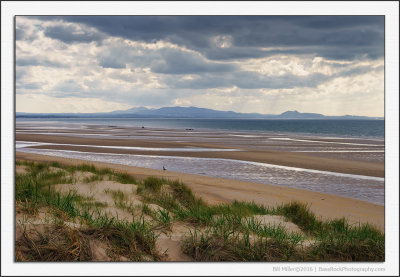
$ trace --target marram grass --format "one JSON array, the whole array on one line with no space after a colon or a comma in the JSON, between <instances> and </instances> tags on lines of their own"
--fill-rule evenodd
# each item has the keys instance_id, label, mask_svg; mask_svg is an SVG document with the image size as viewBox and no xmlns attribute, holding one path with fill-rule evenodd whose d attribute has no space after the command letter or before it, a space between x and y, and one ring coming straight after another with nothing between
<instances>
[{"instance_id":1,"label":"marram grass","mask_svg":"<svg viewBox=\"0 0 400 277\"><path fill-rule=\"evenodd\" d=\"M27 214L34 215L44 208L53 213L57 222L44 232L25 231L21 239L16 242L16 261L90 261L93 255L90 240L101 240L109 246L108 256L113 260L118 260L122 256L131 261L156 261L164 259L156 250L157 230L170 230L172 223L181 222L194 226L182 241L182 251L196 261L384 261L384 234L369 224L350 225L344 218L325 221L318 219L310 210L306 204L294 202L275 207L268 207L254 203L235 201L231 203L216 205L209 205L199 198L182 182L163 178L149 177L142 181L137 181L129 174L116 172L107 168L99 168L86 164L70 166L54 162L50 163L35 163L23 161L16 161L16 165L26 166L26 174L15 174L15 198L18 209ZM138 216L134 216L132 221L123 220L102 211L108 205L80 195L72 189L67 193L60 193L53 189L54 184L74 183L73 174L77 171L92 172L94 175L83 180L88 183L102 180L106 176L111 180L126 184L135 184L139 195L144 202L138 207L131 203L128 195L120 190L107 190L113 199L115 206ZM302 233L289 232L281 226L269 226L261 224L253 215L279 215L294 223L301 229ZM64 220L81 224L82 228L72 228L64 224ZM161 207L155 210L150 208L150 204L155 204ZM153 220L145 220L146 215ZM61 170L49 170L56 167Z\"/></svg>"}]
</instances>

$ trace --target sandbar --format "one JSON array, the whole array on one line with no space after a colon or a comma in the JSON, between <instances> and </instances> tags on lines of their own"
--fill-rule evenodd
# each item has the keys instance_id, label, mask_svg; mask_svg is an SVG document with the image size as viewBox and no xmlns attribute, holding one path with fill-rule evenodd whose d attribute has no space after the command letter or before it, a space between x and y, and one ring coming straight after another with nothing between
<instances>
[{"instance_id":1,"label":"sandbar","mask_svg":"<svg viewBox=\"0 0 400 277\"><path fill-rule=\"evenodd\" d=\"M305 153L269 150L241 147L236 147L240 151L187 152L161 151L152 151L151 155L170 156L197 157L212 158L220 158L249 161L274 164L278 165L344 173L378 177L385 177L385 171L384 163L378 162L348 160L326 157L315 156ZM136 139L132 140L88 138L56 135L24 134L16 134L16 140L21 141L30 141L69 144L112 146L160 147L181 147L185 146L219 148L223 149L235 147L225 147L213 142L204 143L194 142L185 142L185 143L166 141L154 141L147 139ZM135 154L144 155L149 154L148 151L117 149L98 148L69 145L47 145L45 146L36 146L33 148L73 150L77 151L105 153Z\"/></svg>"}]
</instances>

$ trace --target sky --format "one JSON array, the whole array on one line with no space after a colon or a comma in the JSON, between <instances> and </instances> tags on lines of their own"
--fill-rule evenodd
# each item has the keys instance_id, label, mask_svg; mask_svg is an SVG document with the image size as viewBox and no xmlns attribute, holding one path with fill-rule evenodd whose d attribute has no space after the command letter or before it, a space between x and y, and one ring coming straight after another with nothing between
<instances>
[{"instance_id":1,"label":"sky","mask_svg":"<svg viewBox=\"0 0 400 277\"><path fill-rule=\"evenodd\" d=\"M152 108L171 106L193 106L227 111L276 114L291 110L329 115L343 115L384 116L384 16L17 16L15 25L16 77L16 111L49 113L72 112L106 112L142 106Z\"/></svg>"}]
</instances>

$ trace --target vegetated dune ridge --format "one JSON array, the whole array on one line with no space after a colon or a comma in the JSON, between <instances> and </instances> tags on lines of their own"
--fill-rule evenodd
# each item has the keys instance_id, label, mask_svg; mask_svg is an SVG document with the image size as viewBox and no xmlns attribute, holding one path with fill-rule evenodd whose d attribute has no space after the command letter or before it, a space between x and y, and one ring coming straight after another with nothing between
<instances>
[{"instance_id":1,"label":"vegetated dune ridge","mask_svg":"<svg viewBox=\"0 0 400 277\"><path fill-rule=\"evenodd\" d=\"M312 193L307 197L305 191L266 186L260 190L253 188L264 185L229 180L104 163L92 162L16 152L15 199L16 208L15 261L384 261L384 234L375 223L368 224L351 222L337 213L331 216L327 213L327 206L315 215L305 201L336 201L336 205L354 204L351 212L357 213L354 207L359 204L369 204L362 208L367 209L370 204L360 201L337 197L329 198L326 194Z\"/></svg>"},{"instance_id":2,"label":"vegetated dune ridge","mask_svg":"<svg viewBox=\"0 0 400 277\"><path fill-rule=\"evenodd\" d=\"M297 189L261 184L203 176L166 171L143 168L107 163L93 162L27 153L16 152L16 160L41 161L58 161L67 164L75 165L84 163L102 167L110 168L117 171L131 174L140 181L149 176L154 176L167 178L171 180L179 180L186 184L196 195L200 197L207 203L212 204L227 203L235 200L251 202L268 206L275 206L293 201L297 201L309 205L310 210L323 219L341 218L345 217L350 224L369 223L383 231L385 222L384 213L384 206L377 205L363 201L327 194Z\"/></svg>"}]
</instances>

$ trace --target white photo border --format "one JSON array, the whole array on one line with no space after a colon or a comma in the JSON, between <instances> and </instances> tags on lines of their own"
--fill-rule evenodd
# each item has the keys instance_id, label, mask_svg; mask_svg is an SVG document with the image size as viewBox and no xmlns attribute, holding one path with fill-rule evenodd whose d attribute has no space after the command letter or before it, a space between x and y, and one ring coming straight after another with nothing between
<instances>
[{"instance_id":1,"label":"white photo border","mask_svg":"<svg viewBox=\"0 0 400 277\"><path fill-rule=\"evenodd\" d=\"M399 141L399 3L395 1L326 1L294 1L288 2L276 1L214 1L201 2L181 1L136 1L92 1L2 1L1 20L1 133L1 275L40 275L44 276L71 275L121 275L157 275L161 276L206 275L316 275L399 275L399 267ZM386 241L385 262L381 263L181 263L177 262L169 263L14 263L14 218L13 214L14 164L14 118L15 114L14 75L14 15L385 15L385 169L386 173L385 180L385 214L386 222L385 231ZM287 267L296 268L292 271L273 271L273 267ZM316 272L302 272L301 268L307 266L316 267ZM318 268L334 268L330 271L320 271ZM366 268L371 268L369 272L362 271ZM385 271L376 271L381 267ZM341 269L347 266L347 270Z\"/></svg>"}]
</instances>

